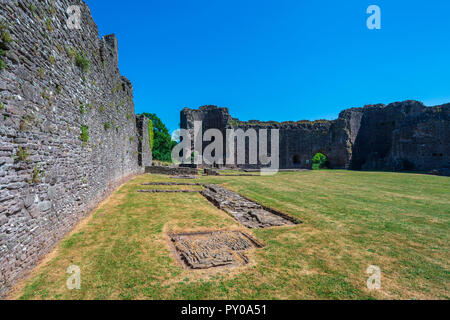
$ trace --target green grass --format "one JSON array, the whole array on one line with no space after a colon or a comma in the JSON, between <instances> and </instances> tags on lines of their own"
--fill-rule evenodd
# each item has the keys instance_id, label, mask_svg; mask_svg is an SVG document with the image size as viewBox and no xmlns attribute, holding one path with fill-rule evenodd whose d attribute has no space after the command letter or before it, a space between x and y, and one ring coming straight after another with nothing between
<instances>
[{"instance_id":1,"label":"green grass","mask_svg":"<svg viewBox=\"0 0 450 320\"><path fill-rule=\"evenodd\" d=\"M194 181L220 183L265 205L299 218L303 223L295 226L250 230L246 231L264 243L266 247L249 252L251 264L240 268L192 272L181 268L176 262L166 241L165 234L171 232L222 229L245 229L223 212L215 208L199 194L143 194L135 191L155 186L141 186L142 182L169 181L169 176L143 175L135 178L120 188L68 237L62 241L57 250L34 271L29 279L18 285L14 297L25 299L414 299L449 299L449 244L450 178L415 174L319 170L321 171L289 172L267 177L203 177ZM69 291L65 286L67 266L76 264L81 268L82 290ZM381 289L370 291L366 287L368 265L378 265L382 271Z\"/></svg>"}]
</instances>

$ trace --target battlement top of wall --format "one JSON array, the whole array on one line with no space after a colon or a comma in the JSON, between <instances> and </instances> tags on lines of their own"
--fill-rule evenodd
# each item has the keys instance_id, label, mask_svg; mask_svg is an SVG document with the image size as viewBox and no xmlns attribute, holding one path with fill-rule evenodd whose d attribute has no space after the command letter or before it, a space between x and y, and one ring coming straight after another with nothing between
<instances>
[{"instance_id":1,"label":"battlement top of wall","mask_svg":"<svg viewBox=\"0 0 450 320\"><path fill-rule=\"evenodd\" d=\"M224 107L220 107L213 105L203 105L205 106L201 106L197 109L193 109L185 107L182 111L183 112L205 112L216 111L220 111L225 113L229 113L229 109Z\"/></svg>"},{"instance_id":2,"label":"battlement top of wall","mask_svg":"<svg viewBox=\"0 0 450 320\"><path fill-rule=\"evenodd\" d=\"M114 49L118 49L118 45L117 36L116 38L115 34L109 34L111 35L106 35L102 37L102 41L103 39L107 45L108 44L110 48Z\"/></svg>"}]
</instances>

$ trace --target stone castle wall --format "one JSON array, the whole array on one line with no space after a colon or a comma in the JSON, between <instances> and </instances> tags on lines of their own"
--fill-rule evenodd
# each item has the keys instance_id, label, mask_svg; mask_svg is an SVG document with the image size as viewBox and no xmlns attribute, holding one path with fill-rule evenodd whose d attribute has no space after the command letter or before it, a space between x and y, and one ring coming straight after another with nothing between
<instances>
[{"instance_id":1,"label":"stone castle wall","mask_svg":"<svg viewBox=\"0 0 450 320\"><path fill-rule=\"evenodd\" d=\"M327 157L331 168L339 169L407 171L422 171L437 170L444 174L448 174L450 167L450 104L428 108L418 101L406 101L387 105L373 105L341 111L338 119L330 121L326 120L312 121L282 122L240 121L230 116L228 109L207 106L194 110L186 108L181 111L181 127L190 130L191 135L194 121L204 120L203 132L213 127L225 132L229 128L248 130L249 128L260 129L279 129L280 135L279 155L280 169L310 169L312 157L318 152L324 153ZM246 150L246 164L239 167L261 167L261 165L248 165L248 144ZM203 142L204 149L210 142Z\"/></svg>"},{"instance_id":2,"label":"stone castle wall","mask_svg":"<svg viewBox=\"0 0 450 320\"><path fill-rule=\"evenodd\" d=\"M131 176L143 172L145 165L151 164L151 154L148 141L148 122L135 119L132 84L119 73L117 40L113 34L99 39L98 30L85 3L79 0L22 0L17 1L0 1L0 49L0 58L5 64L0 63L0 295L44 254L50 251L65 234L117 186ZM80 5L82 19L81 30L69 30L65 24L69 16L66 11L70 5Z\"/></svg>"}]
</instances>

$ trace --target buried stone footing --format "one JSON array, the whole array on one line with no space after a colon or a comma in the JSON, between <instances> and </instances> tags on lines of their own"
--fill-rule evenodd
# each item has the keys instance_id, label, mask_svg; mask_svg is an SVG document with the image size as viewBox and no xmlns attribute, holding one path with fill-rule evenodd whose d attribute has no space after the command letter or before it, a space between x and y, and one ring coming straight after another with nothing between
<instances>
[{"instance_id":1,"label":"buried stone footing","mask_svg":"<svg viewBox=\"0 0 450 320\"><path fill-rule=\"evenodd\" d=\"M136 192L145 193L198 193L201 191L197 190L167 190L155 189L151 189L149 190L139 190Z\"/></svg>"},{"instance_id":2,"label":"buried stone footing","mask_svg":"<svg viewBox=\"0 0 450 320\"><path fill-rule=\"evenodd\" d=\"M208 184L209 185L205 185L205 189L200 192L206 199L220 209L225 211L246 227L251 228L263 228L277 226L293 225L301 223L299 220L281 212L265 207L234 192L220 186Z\"/></svg>"},{"instance_id":3,"label":"buried stone footing","mask_svg":"<svg viewBox=\"0 0 450 320\"><path fill-rule=\"evenodd\" d=\"M263 245L245 233L238 231L215 231L211 232L199 232L175 234L170 234L169 236L174 253L177 259L186 267L190 269L205 269L219 267L233 267L247 264L249 261L244 252L251 249L264 247Z\"/></svg>"},{"instance_id":4,"label":"buried stone footing","mask_svg":"<svg viewBox=\"0 0 450 320\"><path fill-rule=\"evenodd\" d=\"M142 183L142 185L151 185L156 186L154 185L167 186L202 186L205 184L199 183L187 183L165 182L154 182L150 183Z\"/></svg>"},{"instance_id":5,"label":"buried stone footing","mask_svg":"<svg viewBox=\"0 0 450 320\"><path fill-rule=\"evenodd\" d=\"M172 179L196 179L199 177L195 176L191 176L181 175L179 176L171 176Z\"/></svg>"}]
</instances>

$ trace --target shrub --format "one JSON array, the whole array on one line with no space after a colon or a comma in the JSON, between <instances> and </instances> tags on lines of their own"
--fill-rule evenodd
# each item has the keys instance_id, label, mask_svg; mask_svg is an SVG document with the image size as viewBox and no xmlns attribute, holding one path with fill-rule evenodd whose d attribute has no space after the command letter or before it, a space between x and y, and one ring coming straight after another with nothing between
<instances>
[{"instance_id":1,"label":"shrub","mask_svg":"<svg viewBox=\"0 0 450 320\"><path fill-rule=\"evenodd\" d=\"M26 149L19 146L16 155L16 159L20 160L21 161L26 161L28 159L29 155L29 154Z\"/></svg>"},{"instance_id":2,"label":"shrub","mask_svg":"<svg viewBox=\"0 0 450 320\"><path fill-rule=\"evenodd\" d=\"M11 35L10 35L9 31L5 30L3 30L1 34L2 41L7 44L11 43L12 41Z\"/></svg>"},{"instance_id":3,"label":"shrub","mask_svg":"<svg viewBox=\"0 0 450 320\"><path fill-rule=\"evenodd\" d=\"M40 66L39 71L38 69L40 79L43 79L45 74L44 71L45 70L41 67Z\"/></svg>"},{"instance_id":4,"label":"shrub","mask_svg":"<svg viewBox=\"0 0 450 320\"><path fill-rule=\"evenodd\" d=\"M88 70L90 66L90 61L85 57L83 53L79 52L76 56L76 65L80 68L81 68L84 73L86 73Z\"/></svg>"},{"instance_id":5,"label":"shrub","mask_svg":"<svg viewBox=\"0 0 450 320\"><path fill-rule=\"evenodd\" d=\"M50 19L46 19L46 26L48 31L51 32L53 28L52 27L52 21Z\"/></svg>"},{"instance_id":6,"label":"shrub","mask_svg":"<svg viewBox=\"0 0 450 320\"><path fill-rule=\"evenodd\" d=\"M0 103L0 111L3 111L4 107L3 103L1 101Z\"/></svg>"},{"instance_id":7,"label":"shrub","mask_svg":"<svg viewBox=\"0 0 450 320\"><path fill-rule=\"evenodd\" d=\"M0 57L0 71L6 69L7 65Z\"/></svg>"},{"instance_id":8,"label":"shrub","mask_svg":"<svg viewBox=\"0 0 450 320\"><path fill-rule=\"evenodd\" d=\"M104 125L105 130L107 130L111 127L110 123L106 122Z\"/></svg>"},{"instance_id":9,"label":"shrub","mask_svg":"<svg viewBox=\"0 0 450 320\"><path fill-rule=\"evenodd\" d=\"M4 21L0 21L0 39L2 43L8 44L12 42L12 39L10 34L8 30L8 26L6 22Z\"/></svg>"},{"instance_id":10,"label":"shrub","mask_svg":"<svg viewBox=\"0 0 450 320\"><path fill-rule=\"evenodd\" d=\"M81 128L81 133L80 137L81 141L86 142L90 141L89 140L89 130L88 126L82 125Z\"/></svg>"},{"instance_id":11,"label":"shrub","mask_svg":"<svg viewBox=\"0 0 450 320\"><path fill-rule=\"evenodd\" d=\"M42 177L42 173L41 172L38 168L39 167L35 166L31 174L31 182L32 184L36 184L40 182L40 178Z\"/></svg>"},{"instance_id":12,"label":"shrub","mask_svg":"<svg viewBox=\"0 0 450 320\"><path fill-rule=\"evenodd\" d=\"M75 52L73 48L67 47L66 48L66 52L68 56L71 60L75 57Z\"/></svg>"},{"instance_id":13,"label":"shrub","mask_svg":"<svg viewBox=\"0 0 450 320\"><path fill-rule=\"evenodd\" d=\"M36 6L34 4L30 4L29 8L31 12L33 17L35 16Z\"/></svg>"},{"instance_id":14,"label":"shrub","mask_svg":"<svg viewBox=\"0 0 450 320\"><path fill-rule=\"evenodd\" d=\"M312 159L312 168L313 170L317 170L325 168L327 168L328 162L327 158L324 154L320 153L316 153Z\"/></svg>"}]
</instances>

